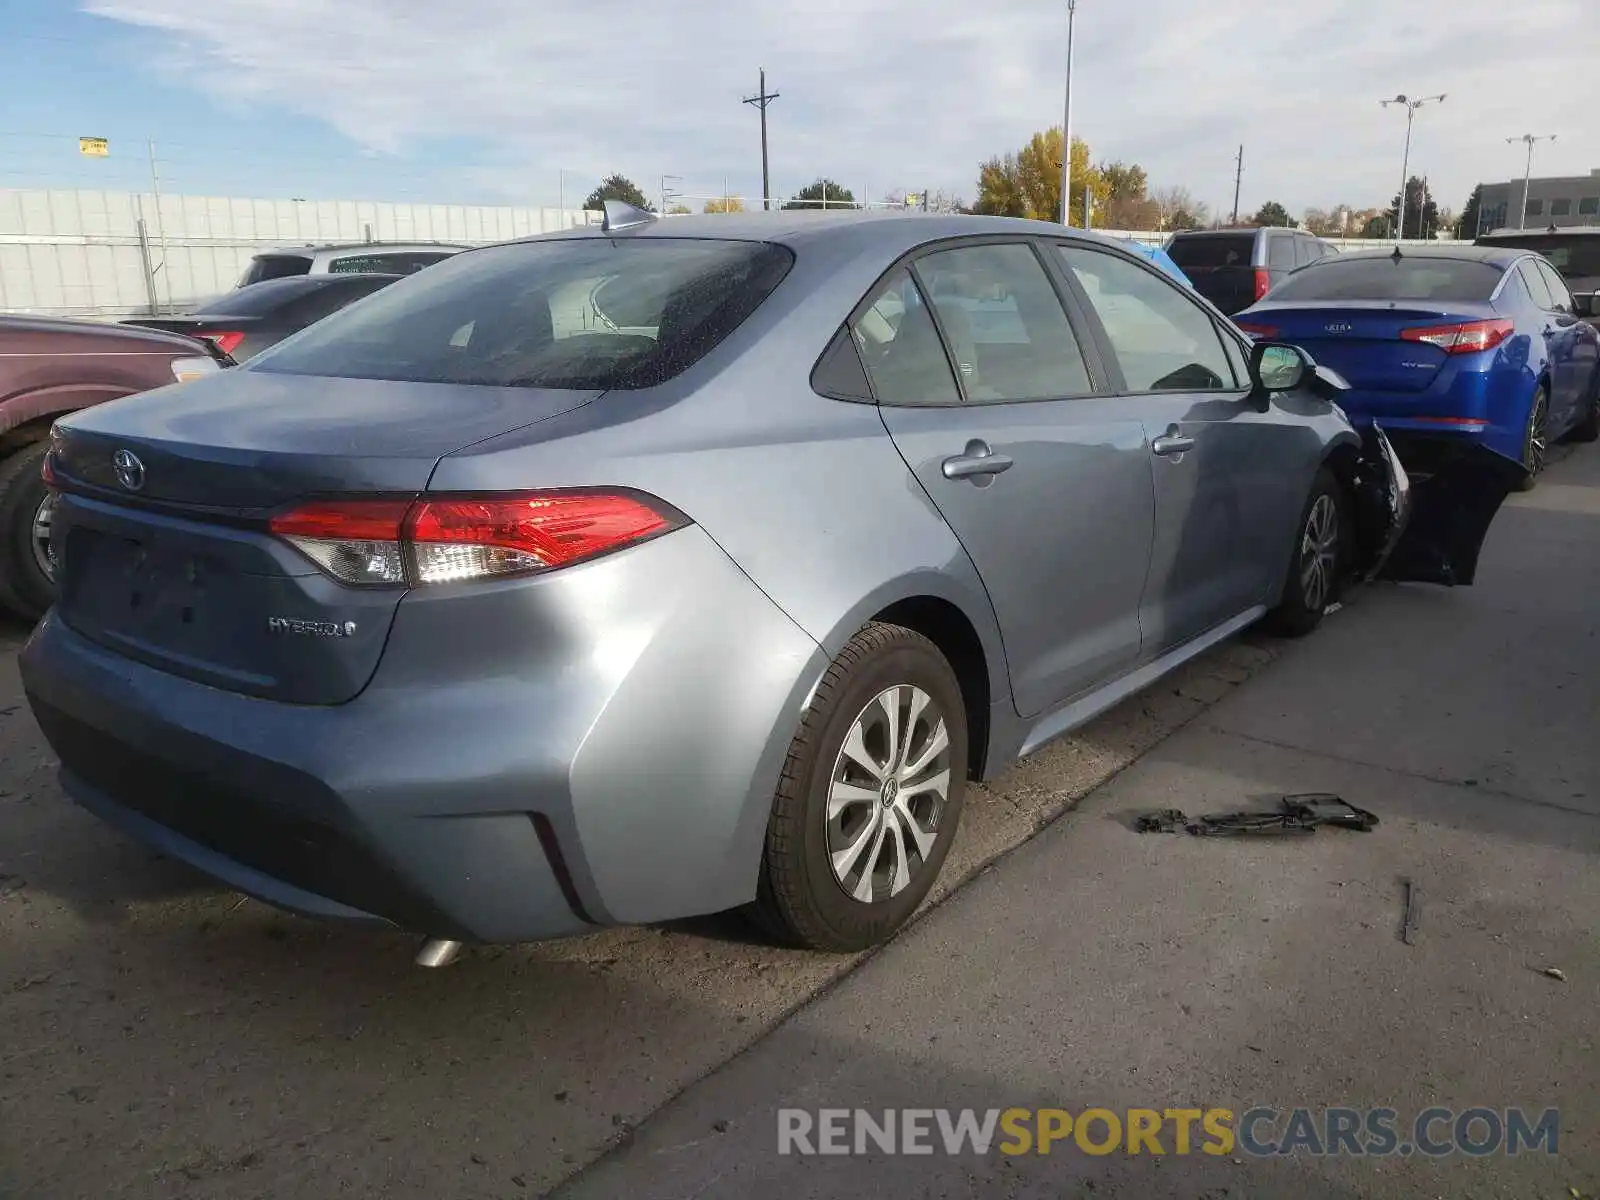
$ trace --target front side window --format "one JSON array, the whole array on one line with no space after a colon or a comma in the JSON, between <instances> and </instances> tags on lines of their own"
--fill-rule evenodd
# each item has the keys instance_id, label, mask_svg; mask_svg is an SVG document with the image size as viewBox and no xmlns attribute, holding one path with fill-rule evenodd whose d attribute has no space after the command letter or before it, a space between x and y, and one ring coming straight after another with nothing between
<instances>
[{"instance_id":1,"label":"front side window","mask_svg":"<svg viewBox=\"0 0 1600 1200\"><path fill-rule=\"evenodd\" d=\"M1032 248L1024 243L965 246L928 255L915 262L916 277L925 285L969 402L1003 402L1064 398L1088 394L1092 387L1084 357L1054 287Z\"/></svg>"},{"instance_id":2,"label":"front side window","mask_svg":"<svg viewBox=\"0 0 1600 1200\"><path fill-rule=\"evenodd\" d=\"M1236 386L1232 366L1210 315L1163 276L1112 254L1088 250L1073 246L1057 246L1058 252L1086 294L1114 349L1130 392L1231 390Z\"/></svg>"},{"instance_id":3,"label":"front side window","mask_svg":"<svg viewBox=\"0 0 1600 1200\"><path fill-rule=\"evenodd\" d=\"M907 269L900 268L881 284L871 304L850 327L860 359L878 403L889 405L955 405L961 402L950 364L925 300Z\"/></svg>"},{"instance_id":4,"label":"front side window","mask_svg":"<svg viewBox=\"0 0 1600 1200\"><path fill-rule=\"evenodd\" d=\"M581 237L498 246L451 257L375 293L368 302L341 310L298 337L258 356L249 369L284 373L439 383L581 389L638 389L668 380L706 355L749 316L784 278L794 258L786 248L763 242L659 238L621 239ZM602 295L647 297L647 301L608 308L596 301Z\"/></svg>"}]
</instances>

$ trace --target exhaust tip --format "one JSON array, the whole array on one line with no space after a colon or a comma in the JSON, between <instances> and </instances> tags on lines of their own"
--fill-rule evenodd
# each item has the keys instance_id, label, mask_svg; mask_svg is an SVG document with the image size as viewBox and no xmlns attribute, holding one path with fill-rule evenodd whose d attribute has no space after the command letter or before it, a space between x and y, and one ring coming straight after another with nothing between
<instances>
[{"instance_id":1,"label":"exhaust tip","mask_svg":"<svg viewBox=\"0 0 1600 1200\"><path fill-rule=\"evenodd\" d=\"M414 961L415 965L427 968L441 968L449 965L458 958L463 944L459 941L443 939L428 939L420 949Z\"/></svg>"}]
</instances>

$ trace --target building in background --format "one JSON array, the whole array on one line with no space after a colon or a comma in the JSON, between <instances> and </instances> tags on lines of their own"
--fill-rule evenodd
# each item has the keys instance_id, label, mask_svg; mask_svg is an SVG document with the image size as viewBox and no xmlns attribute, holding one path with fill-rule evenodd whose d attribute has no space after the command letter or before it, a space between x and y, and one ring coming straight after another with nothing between
<instances>
[{"instance_id":1,"label":"building in background","mask_svg":"<svg viewBox=\"0 0 1600 1200\"><path fill-rule=\"evenodd\" d=\"M1530 229L1561 228L1600 224L1600 168L1583 176L1535 177L1528 181L1525 220L1519 220L1519 209L1524 199L1524 181L1520 178L1505 182L1482 184L1479 229L1463 231L1463 236L1471 237L1500 228L1516 228L1524 224Z\"/></svg>"}]
</instances>

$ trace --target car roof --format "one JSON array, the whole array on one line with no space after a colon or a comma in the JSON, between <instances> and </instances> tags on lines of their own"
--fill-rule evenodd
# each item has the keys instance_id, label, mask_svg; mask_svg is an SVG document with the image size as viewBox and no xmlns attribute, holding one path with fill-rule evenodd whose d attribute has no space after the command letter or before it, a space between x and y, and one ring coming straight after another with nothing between
<instances>
[{"instance_id":1,"label":"car roof","mask_svg":"<svg viewBox=\"0 0 1600 1200\"><path fill-rule=\"evenodd\" d=\"M351 251L378 252L444 250L459 251L470 249L466 245L441 242L356 242L352 243L329 243L280 246L258 252L254 257L287 256L307 256L321 253Z\"/></svg>"},{"instance_id":2,"label":"car roof","mask_svg":"<svg viewBox=\"0 0 1600 1200\"><path fill-rule=\"evenodd\" d=\"M1456 244L1433 244L1421 246L1402 245L1398 250L1402 258L1446 259L1450 260L1483 262L1487 265L1504 269L1530 253L1528 249L1513 247L1481 246L1460 243ZM1324 262L1343 261L1391 257L1397 252L1392 248L1348 251Z\"/></svg>"},{"instance_id":3,"label":"car roof","mask_svg":"<svg viewBox=\"0 0 1600 1200\"><path fill-rule=\"evenodd\" d=\"M832 212L783 210L765 213L706 214L670 217L608 233L596 225L519 239L516 244L597 238L706 239L771 242L797 249L807 247L844 251L869 250L897 257L927 242L976 236L1012 235L1076 240L1116 249L1135 258L1117 239L1049 222L999 216L909 213L902 210Z\"/></svg>"}]
</instances>

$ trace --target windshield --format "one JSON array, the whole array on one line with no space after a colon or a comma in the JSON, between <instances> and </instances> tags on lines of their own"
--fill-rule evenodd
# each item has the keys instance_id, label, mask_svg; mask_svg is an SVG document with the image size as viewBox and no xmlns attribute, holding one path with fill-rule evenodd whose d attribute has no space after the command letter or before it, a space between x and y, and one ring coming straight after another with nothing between
<instances>
[{"instance_id":1,"label":"windshield","mask_svg":"<svg viewBox=\"0 0 1600 1200\"><path fill-rule=\"evenodd\" d=\"M1600 234L1531 234L1523 236L1485 238L1480 241L1480 245L1504 246L1534 251L1546 257L1562 276L1570 280L1574 279L1600 276Z\"/></svg>"},{"instance_id":2,"label":"windshield","mask_svg":"<svg viewBox=\"0 0 1600 1200\"><path fill-rule=\"evenodd\" d=\"M408 381L582 389L646 388L674 376L702 357L746 319L784 277L793 261L788 249L765 243L721 240L581 237L505 245L458 255L392 285L359 306L342 311L257 358L250 369L286 373Z\"/></svg>"},{"instance_id":3,"label":"windshield","mask_svg":"<svg viewBox=\"0 0 1600 1200\"><path fill-rule=\"evenodd\" d=\"M1269 295L1270 301L1404 300L1469 302L1489 300L1502 275L1501 269L1479 261L1430 257L1385 255L1367 258L1338 257L1325 259L1289 274Z\"/></svg>"}]
</instances>

